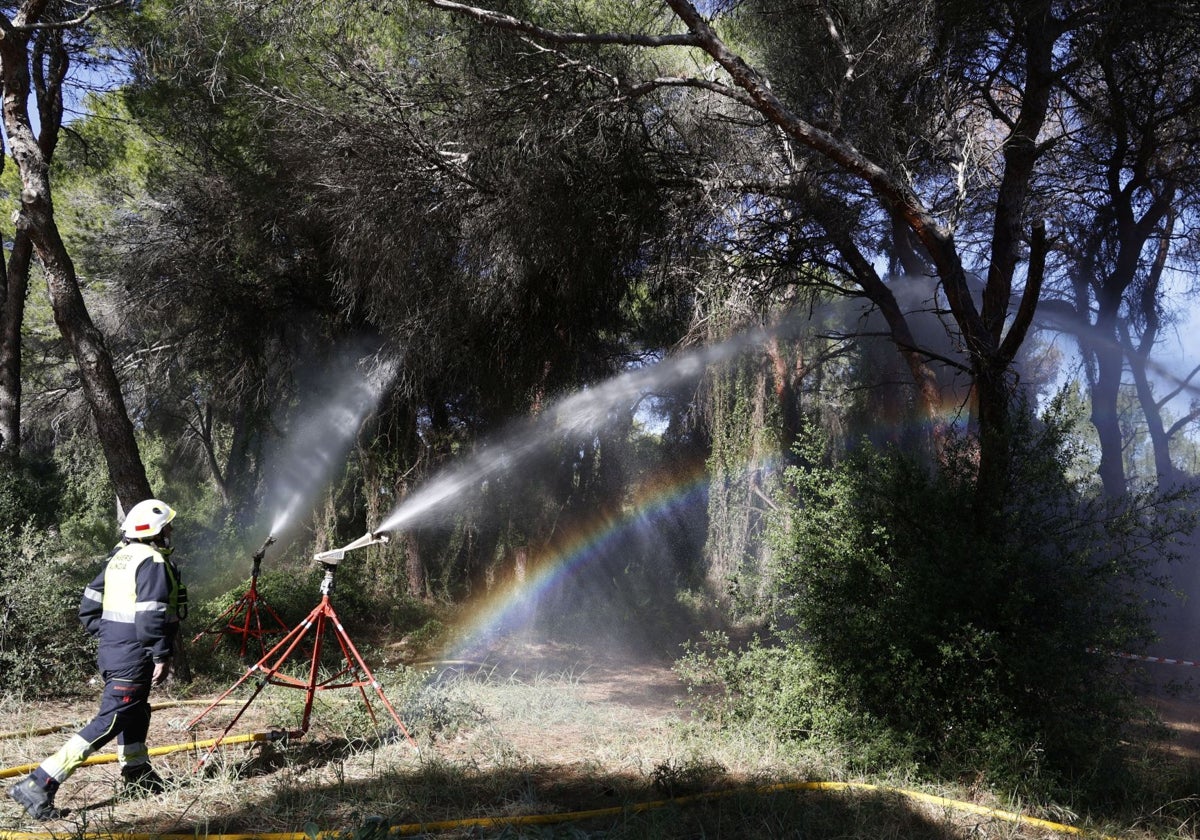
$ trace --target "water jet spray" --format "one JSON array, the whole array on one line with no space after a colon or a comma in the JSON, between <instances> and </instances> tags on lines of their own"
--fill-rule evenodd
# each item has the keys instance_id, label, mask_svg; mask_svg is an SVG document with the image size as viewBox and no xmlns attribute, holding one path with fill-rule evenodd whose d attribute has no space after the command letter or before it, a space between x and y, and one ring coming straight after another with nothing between
<instances>
[{"instance_id":1,"label":"water jet spray","mask_svg":"<svg viewBox=\"0 0 1200 840\"><path fill-rule=\"evenodd\" d=\"M398 364L395 360L380 358L359 345L348 349L347 356L332 363L317 377L314 390L307 394L296 416L290 418L290 429L281 417L279 424L286 429L278 451L269 452L267 458L273 478L263 501L263 509L272 515L271 534L287 538L287 533L311 506L313 500L340 466L362 424L396 375Z\"/></svg>"},{"instance_id":2,"label":"water jet spray","mask_svg":"<svg viewBox=\"0 0 1200 840\"><path fill-rule=\"evenodd\" d=\"M497 475L510 471L543 449L547 437L586 433L602 425L615 406L634 404L647 393L671 384L698 379L713 365L723 364L748 348L762 345L774 332L759 327L718 344L707 346L655 364L628 372L555 402L541 416L517 425L458 466L440 473L407 498L386 517L380 527L380 531L395 531L421 522L452 499ZM785 322L775 329L785 328Z\"/></svg>"}]
</instances>

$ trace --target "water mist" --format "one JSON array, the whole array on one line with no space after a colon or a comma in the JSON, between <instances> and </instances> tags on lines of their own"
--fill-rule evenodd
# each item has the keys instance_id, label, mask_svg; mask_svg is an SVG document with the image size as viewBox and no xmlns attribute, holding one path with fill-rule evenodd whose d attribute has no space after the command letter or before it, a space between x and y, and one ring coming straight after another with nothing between
<instances>
[{"instance_id":1,"label":"water mist","mask_svg":"<svg viewBox=\"0 0 1200 840\"><path fill-rule=\"evenodd\" d=\"M396 507L378 527L378 531L389 532L422 524L453 503L460 496L493 477L513 470L544 450L546 441L557 436L582 434L601 427L613 410L633 405L645 395L670 385L698 379L710 366L726 362L747 348L762 344L767 334L762 330L753 330L721 343L691 351L650 366L628 372L555 402L541 415L517 425L494 440L482 444L477 452L458 465L441 472Z\"/></svg>"},{"instance_id":2,"label":"water mist","mask_svg":"<svg viewBox=\"0 0 1200 840\"><path fill-rule=\"evenodd\" d=\"M341 364L327 375L336 382L315 411L306 414L304 420L287 434L285 447L268 460L266 471L269 482L263 509L271 513L270 535L278 538L294 525L297 517L308 512L316 496L327 484L336 471L344 465L345 458L362 424L394 377L397 366L392 362L378 362L364 373L356 366Z\"/></svg>"}]
</instances>

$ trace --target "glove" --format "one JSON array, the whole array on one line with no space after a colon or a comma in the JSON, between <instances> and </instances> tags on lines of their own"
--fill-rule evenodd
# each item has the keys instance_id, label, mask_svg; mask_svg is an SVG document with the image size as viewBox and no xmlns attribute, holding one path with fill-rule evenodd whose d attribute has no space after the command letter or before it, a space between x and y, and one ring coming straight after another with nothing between
<instances>
[{"instance_id":1,"label":"glove","mask_svg":"<svg viewBox=\"0 0 1200 840\"><path fill-rule=\"evenodd\" d=\"M166 681L170 673L171 667L171 660L168 659L161 662L155 662L152 678L152 684L157 686Z\"/></svg>"}]
</instances>

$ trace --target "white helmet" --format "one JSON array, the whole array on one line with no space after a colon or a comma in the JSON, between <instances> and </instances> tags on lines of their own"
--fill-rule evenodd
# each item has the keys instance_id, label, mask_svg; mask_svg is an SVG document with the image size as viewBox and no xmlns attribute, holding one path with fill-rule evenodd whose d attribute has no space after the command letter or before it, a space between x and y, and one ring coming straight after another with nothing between
<instances>
[{"instance_id":1,"label":"white helmet","mask_svg":"<svg viewBox=\"0 0 1200 840\"><path fill-rule=\"evenodd\" d=\"M176 513L170 506L156 499L149 499L138 503L128 513L122 526L123 535L128 539L140 540L158 535L162 530L175 517Z\"/></svg>"}]
</instances>

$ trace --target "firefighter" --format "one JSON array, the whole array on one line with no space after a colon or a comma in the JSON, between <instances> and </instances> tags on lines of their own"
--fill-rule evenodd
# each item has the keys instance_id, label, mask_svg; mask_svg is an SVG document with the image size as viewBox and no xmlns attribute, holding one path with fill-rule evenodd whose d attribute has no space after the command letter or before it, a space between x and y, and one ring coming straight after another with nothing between
<instances>
[{"instance_id":1,"label":"firefighter","mask_svg":"<svg viewBox=\"0 0 1200 840\"><path fill-rule=\"evenodd\" d=\"M120 772L127 792L138 794L162 793L164 782L151 765L145 741L151 717L149 698L152 685L161 685L169 675L180 620L186 615L186 590L170 557L172 522L177 512L159 499L141 501L130 510L122 525L123 540L112 551L103 570L84 590L78 615L87 632L98 639L98 666L105 683L97 715L24 779L9 789L9 795L37 820L57 819L68 813L53 804L58 787L93 753L116 736Z\"/></svg>"}]
</instances>

